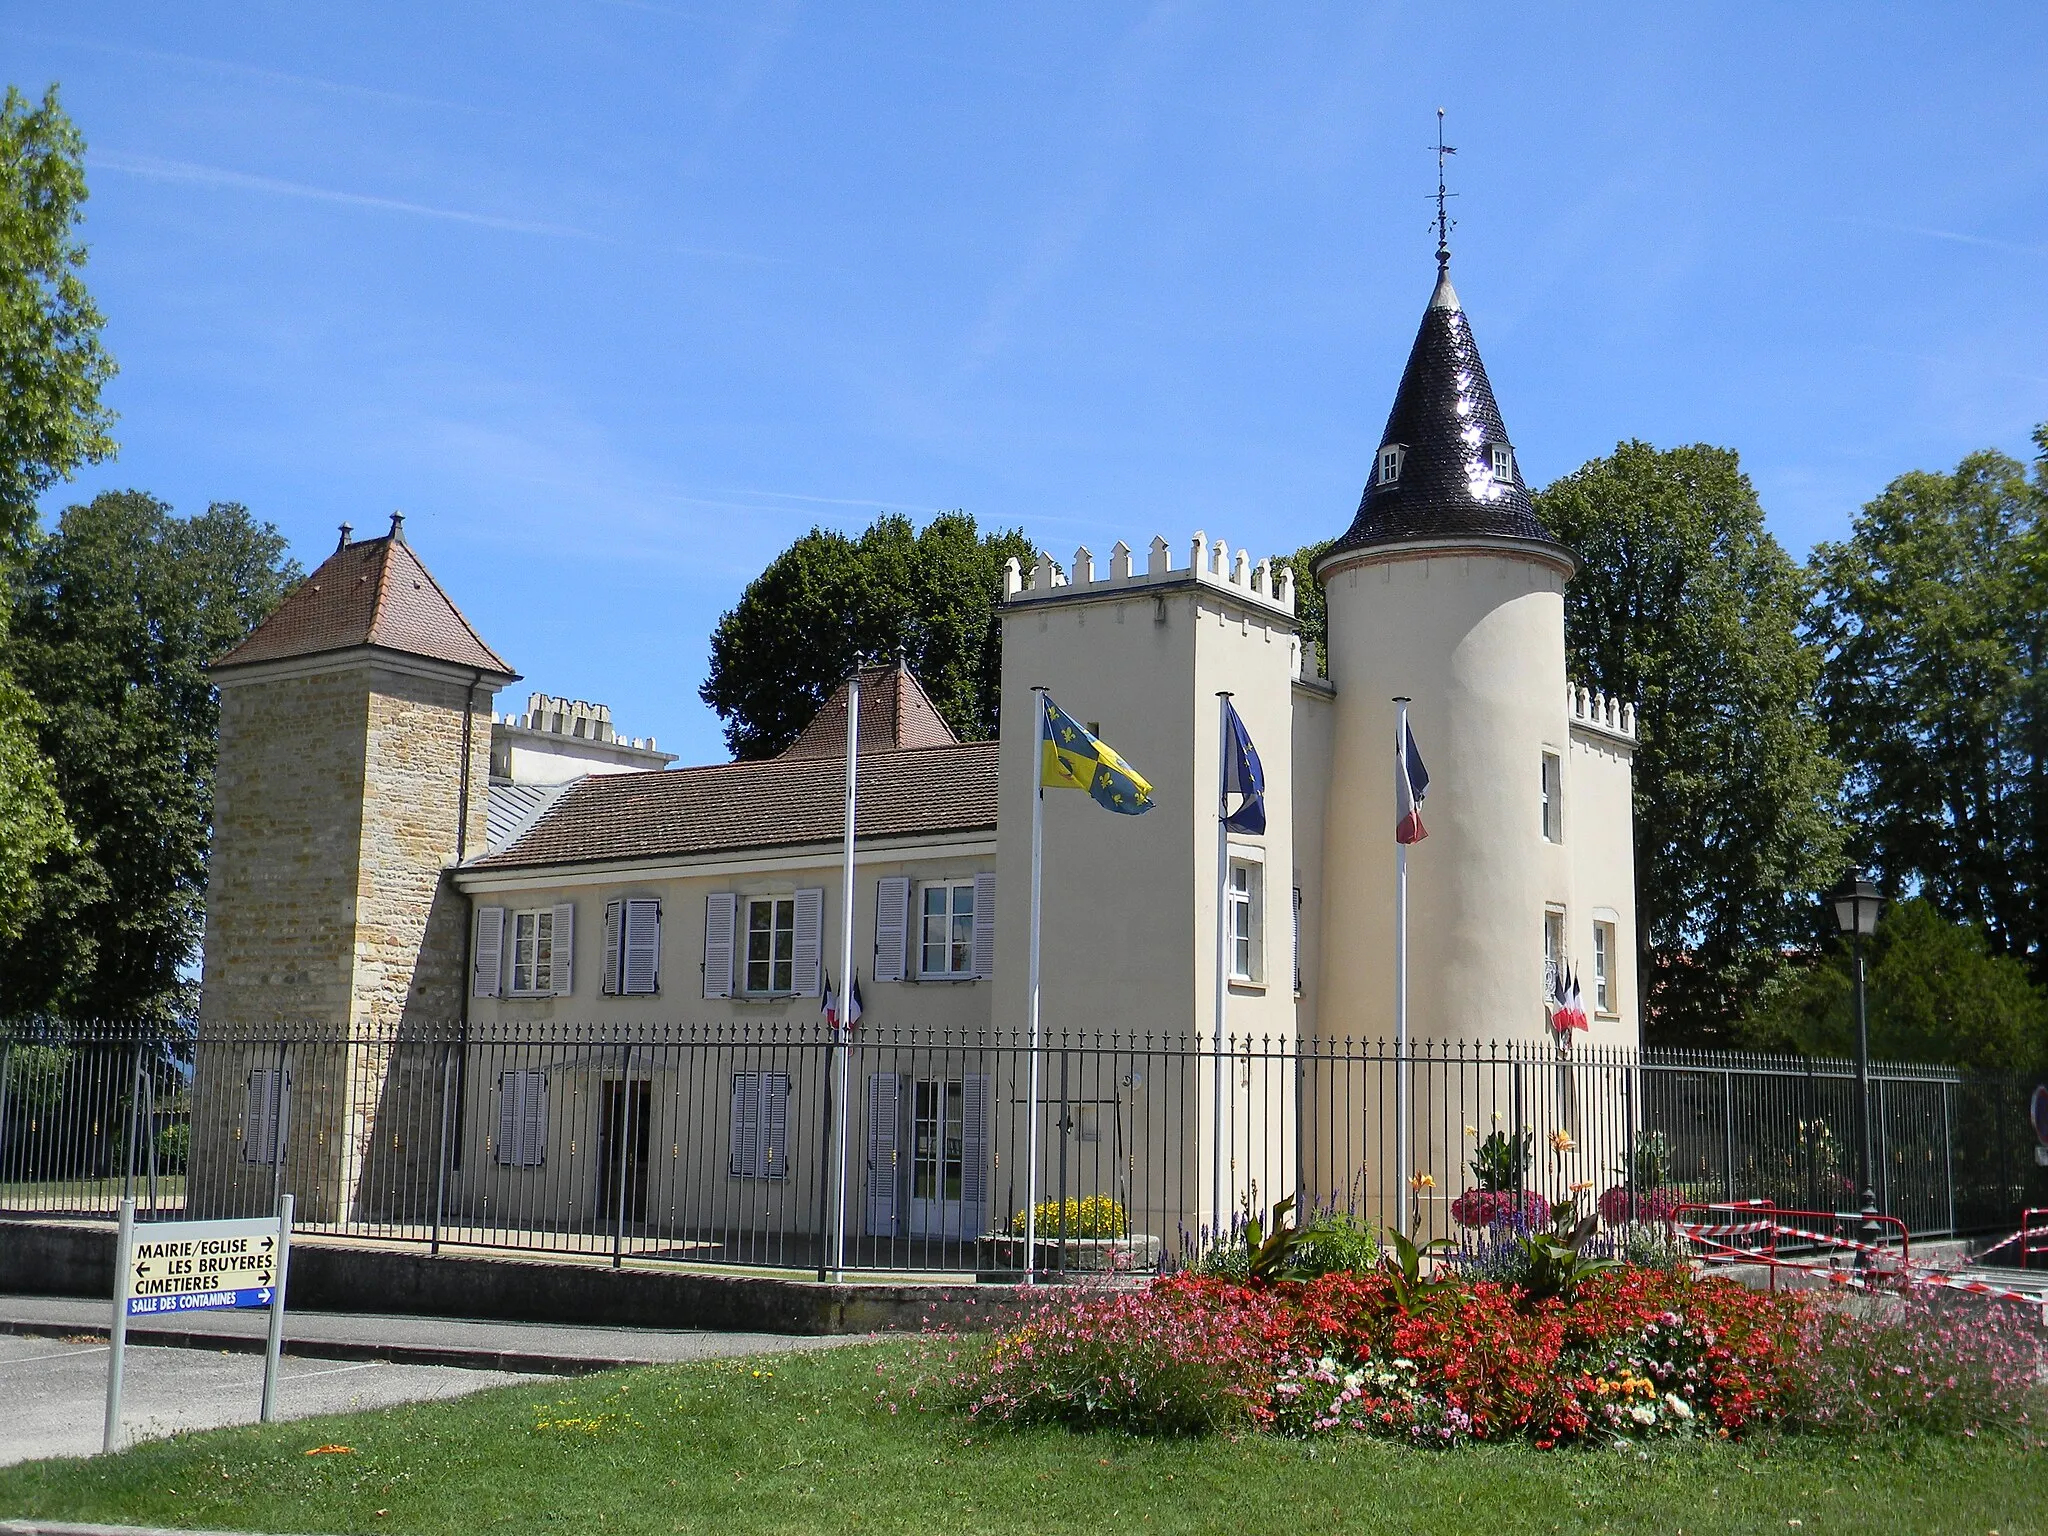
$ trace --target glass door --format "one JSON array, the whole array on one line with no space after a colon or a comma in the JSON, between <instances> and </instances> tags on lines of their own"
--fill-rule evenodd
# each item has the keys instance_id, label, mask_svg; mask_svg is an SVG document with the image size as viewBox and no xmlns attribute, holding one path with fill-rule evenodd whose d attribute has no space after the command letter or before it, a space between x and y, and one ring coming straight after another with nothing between
<instances>
[{"instance_id":1,"label":"glass door","mask_svg":"<svg viewBox=\"0 0 2048 1536\"><path fill-rule=\"evenodd\" d=\"M913 1082L911 1126L912 1158L908 1227L911 1236L958 1239L963 1233L965 1147L963 1082L959 1079L933 1079Z\"/></svg>"}]
</instances>

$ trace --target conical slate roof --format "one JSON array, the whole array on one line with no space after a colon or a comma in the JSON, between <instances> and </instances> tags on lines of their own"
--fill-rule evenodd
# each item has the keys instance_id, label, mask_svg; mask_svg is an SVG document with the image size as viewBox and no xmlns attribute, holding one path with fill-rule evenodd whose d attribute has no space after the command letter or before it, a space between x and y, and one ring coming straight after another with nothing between
<instances>
[{"instance_id":1,"label":"conical slate roof","mask_svg":"<svg viewBox=\"0 0 2048 1536\"><path fill-rule=\"evenodd\" d=\"M1384 544L1477 537L1528 540L1561 549L1538 522L1468 322L1449 277L1446 258L1411 352L1354 521L1329 554ZM1496 473L1494 449L1507 448L1503 476ZM1385 463L1390 449L1398 449L1398 468L1390 475Z\"/></svg>"}]
</instances>

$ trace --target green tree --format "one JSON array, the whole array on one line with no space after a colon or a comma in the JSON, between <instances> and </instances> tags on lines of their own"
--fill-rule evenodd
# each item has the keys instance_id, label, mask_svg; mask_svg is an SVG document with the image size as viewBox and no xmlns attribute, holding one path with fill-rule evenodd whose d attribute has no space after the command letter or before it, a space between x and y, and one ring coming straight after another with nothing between
<instances>
[{"instance_id":1,"label":"green tree","mask_svg":"<svg viewBox=\"0 0 2048 1536\"><path fill-rule=\"evenodd\" d=\"M1808 592L1802 572L1765 529L1756 496L1733 451L1704 445L1661 450L1633 440L1550 485L1534 499L1545 528L1579 554L1582 568L1566 592L1567 651L1574 681L1636 703L1639 739L1634 778L1638 909L1647 1038L1660 1043L1715 1043L1781 967L1784 950L1813 935L1818 891L1840 874L1842 833L1835 809L1840 779L1817 708L1821 654L1801 636Z\"/></svg>"},{"instance_id":2,"label":"green tree","mask_svg":"<svg viewBox=\"0 0 2048 1536\"><path fill-rule=\"evenodd\" d=\"M884 514L855 538L815 528L777 556L721 619L712 637L710 670L699 696L722 717L728 747L741 760L773 757L793 742L859 658L884 659L901 649L942 716L963 740L995 735L1000 687L999 609L1005 559L1031 560L1033 549L1020 530L982 534L969 514L949 511L919 531L902 515Z\"/></svg>"},{"instance_id":3,"label":"green tree","mask_svg":"<svg viewBox=\"0 0 2048 1536\"><path fill-rule=\"evenodd\" d=\"M1872 1053L1878 1059L1944 1064L1998 1073L2031 1073L2048 1061L2048 996L2021 961L1992 951L1980 926L1948 920L1929 899L1914 899L1888 906L1868 944L1866 990ZM1836 936L1813 966L1791 970L1769 987L1737 1029L1739 1042L1751 1048L1839 1058L1854 1055L1853 964L1847 945Z\"/></svg>"},{"instance_id":4,"label":"green tree","mask_svg":"<svg viewBox=\"0 0 2048 1536\"><path fill-rule=\"evenodd\" d=\"M86 194L82 137L61 109L53 86L35 107L12 87L0 102L0 580L17 565L35 526L36 497L79 466L111 455L111 413L100 403L100 389L115 370L99 339L102 320L80 276L86 249L76 235ZM38 876L45 863L76 846L56 792L53 770L37 746L38 708L0 669L0 941L15 940L35 906ZM0 641L4 641L6 616L0 609Z\"/></svg>"},{"instance_id":5,"label":"green tree","mask_svg":"<svg viewBox=\"0 0 2048 1536\"><path fill-rule=\"evenodd\" d=\"M79 843L48 860L22 940L0 953L0 1013L53 1011L74 1015L169 1020L189 1008L190 970L200 938L219 707L204 666L246 635L302 576L274 527L256 522L237 504L215 504L200 516L179 520L166 504L141 492L107 492L65 511L55 531L36 542L18 587L6 662L43 707L38 734Z\"/></svg>"},{"instance_id":6,"label":"green tree","mask_svg":"<svg viewBox=\"0 0 2048 1536\"><path fill-rule=\"evenodd\" d=\"M1819 593L1811 628L1827 653L1823 691L1835 750L1849 767L1848 802L1856 856L1875 867L1888 888L1924 893L1946 917L1978 926L1994 952L2030 958L2042 980L2048 974L2048 670L2048 424L2034 433L2040 451L2031 478L2021 463L1993 450L1969 455L1951 472L1902 474L1861 511L1846 542L1823 545L1814 553Z\"/></svg>"},{"instance_id":7,"label":"green tree","mask_svg":"<svg viewBox=\"0 0 2048 1536\"><path fill-rule=\"evenodd\" d=\"M1306 655L1314 657L1313 674L1327 677L1327 614L1325 593L1313 574L1313 563L1330 549L1336 540L1325 540L1303 546L1291 553L1273 556L1274 570L1288 569L1294 574L1297 625Z\"/></svg>"},{"instance_id":8,"label":"green tree","mask_svg":"<svg viewBox=\"0 0 2048 1536\"><path fill-rule=\"evenodd\" d=\"M116 369L100 342L102 318L80 276L87 252L77 233L86 196L83 137L61 108L53 85L35 107L11 86L0 104L0 376L0 543L18 551L34 529L36 497L81 465L112 455L111 414L100 402L100 391Z\"/></svg>"},{"instance_id":9,"label":"green tree","mask_svg":"<svg viewBox=\"0 0 2048 1536\"><path fill-rule=\"evenodd\" d=\"M51 859L73 851L76 842L59 796L52 767L40 750L35 729L45 718L35 703L4 671L0 671L0 945L16 940L37 904L37 872Z\"/></svg>"}]
</instances>

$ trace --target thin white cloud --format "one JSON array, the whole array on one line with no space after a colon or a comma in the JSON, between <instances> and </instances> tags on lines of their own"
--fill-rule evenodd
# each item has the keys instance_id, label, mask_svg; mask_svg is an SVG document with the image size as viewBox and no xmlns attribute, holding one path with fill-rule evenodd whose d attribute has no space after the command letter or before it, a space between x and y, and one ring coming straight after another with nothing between
<instances>
[{"instance_id":1,"label":"thin white cloud","mask_svg":"<svg viewBox=\"0 0 2048 1536\"><path fill-rule=\"evenodd\" d=\"M609 243L606 237L571 226L499 216L323 187L200 164L147 157L95 152L88 157L92 166L161 181L269 194L430 218L513 232Z\"/></svg>"},{"instance_id":2,"label":"thin white cloud","mask_svg":"<svg viewBox=\"0 0 2048 1536\"><path fill-rule=\"evenodd\" d=\"M2030 245L1967 233L1849 215L1842 221L1877 229L2030 256L2048 256L2048 246Z\"/></svg>"},{"instance_id":3,"label":"thin white cloud","mask_svg":"<svg viewBox=\"0 0 2048 1536\"><path fill-rule=\"evenodd\" d=\"M88 158L92 166L153 180L304 199L382 212L397 213L517 233L619 246L625 241L574 226L488 214L318 186L197 163L93 151ZM792 264L789 258L711 247L663 244L647 248L664 254L776 266Z\"/></svg>"},{"instance_id":4,"label":"thin white cloud","mask_svg":"<svg viewBox=\"0 0 2048 1536\"><path fill-rule=\"evenodd\" d=\"M88 39L13 31L12 35L53 46L74 48L110 56L160 63L170 63L340 94L469 113L505 114L491 108L248 65L232 61L147 48L126 47Z\"/></svg>"}]
</instances>

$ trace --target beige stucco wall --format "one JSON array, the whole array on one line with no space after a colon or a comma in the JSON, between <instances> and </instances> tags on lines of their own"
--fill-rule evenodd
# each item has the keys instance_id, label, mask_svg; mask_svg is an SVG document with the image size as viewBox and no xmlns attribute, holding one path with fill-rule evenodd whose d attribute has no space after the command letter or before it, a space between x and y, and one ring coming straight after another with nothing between
<instances>
[{"instance_id":1,"label":"beige stucco wall","mask_svg":"<svg viewBox=\"0 0 2048 1536\"><path fill-rule=\"evenodd\" d=\"M1391 1039L1394 1025L1394 695L1411 697L1410 725L1432 777L1422 817L1430 835L1409 856L1409 1032L1415 1040L1535 1040L1545 1035L1542 934L1546 905L1570 902L1573 871L1567 846L1544 841L1539 818L1542 753L1564 751L1568 735L1563 637L1563 570L1548 560L1512 551L1424 554L1378 548L1326 567L1331 681L1337 691L1325 858L1325 932L1345 935L1325 951L1320 1022L1325 1033Z\"/></svg>"},{"instance_id":2,"label":"beige stucco wall","mask_svg":"<svg viewBox=\"0 0 2048 1536\"><path fill-rule=\"evenodd\" d=\"M1593 1045L1633 1050L1640 1045L1639 949L1634 877L1632 797L1632 743L1617 732L1572 725L1566 770L1567 842L1573 861L1574 904L1568 918L1568 947L1580 974L1591 1025L1586 1037ZM1593 925L1597 920L1611 922L1615 930L1613 1009L1605 1013L1596 1009L1592 977Z\"/></svg>"},{"instance_id":3,"label":"beige stucco wall","mask_svg":"<svg viewBox=\"0 0 2048 1536\"><path fill-rule=\"evenodd\" d=\"M1291 607L1242 579L1206 544L1199 575L1189 550L1134 578L1038 587L1012 595L1004 613L996 1022L1022 1037L1028 1018L1032 800L1038 780L1038 720L1031 688L1041 684L1072 718L1099 723L1101 736L1152 783L1155 809L1141 816L1116 816L1078 791L1045 791L1040 1020L1048 1042L1077 1030L1213 1039L1217 1015L1219 690L1229 690L1266 768L1268 829L1263 836L1231 835L1232 852L1263 867L1262 980L1227 987L1224 1029L1240 1041L1287 1041L1295 1033L1290 906L1294 866L1293 678L1298 644ZM1157 1174L1185 1205L1173 1218L1190 1229L1292 1191L1293 1103L1251 1102L1241 1064L1211 1062L1171 1088L1178 1167ZM1056 1111L1048 1109L1042 1146L1057 1156ZM1254 1170L1264 1170L1268 1188L1253 1190Z\"/></svg>"}]
</instances>

